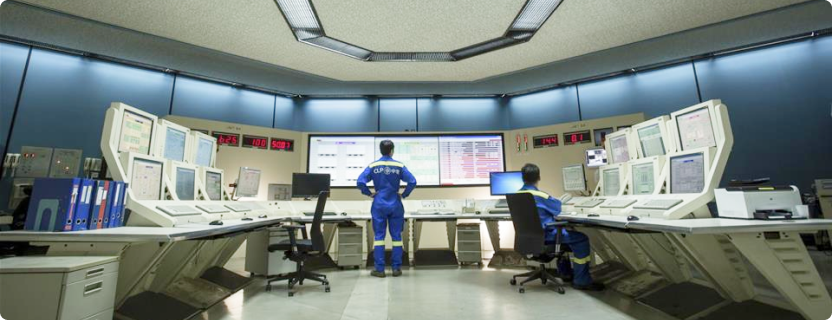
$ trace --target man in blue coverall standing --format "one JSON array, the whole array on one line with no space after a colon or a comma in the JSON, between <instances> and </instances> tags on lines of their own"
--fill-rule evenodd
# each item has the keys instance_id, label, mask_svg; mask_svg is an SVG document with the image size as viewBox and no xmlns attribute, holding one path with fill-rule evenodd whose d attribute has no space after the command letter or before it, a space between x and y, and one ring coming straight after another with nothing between
<instances>
[{"instance_id":1,"label":"man in blue coverall standing","mask_svg":"<svg viewBox=\"0 0 832 320\"><path fill-rule=\"evenodd\" d=\"M392 276L397 277L402 275L401 269L403 250L402 233L404 225L404 210L402 199L407 198L416 186L416 179L401 162L393 160L394 146L393 142L389 140L383 140L379 146L382 157L368 166L358 178L357 185L363 194L373 198L371 210L374 233L374 252L375 270L371 272L372 276L385 278L385 244L386 230L388 225L393 242L392 261ZM406 181L407 185L401 196L398 192L400 188L400 181ZM372 193L366 184L372 180L376 193Z\"/></svg>"},{"instance_id":2,"label":"man in blue coverall standing","mask_svg":"<svg viewBox=\"0 0 832 320\"><path fill-rule=\"evenodd\" d=\"M593 283L589 270L590 255L591 253L589 239L585 234L575 231L567 232L564 228L561 238L561 243L570 247L573 251L572 266L570 266L568 261L559 262L558 268L562 276L570 269L573 269L572 287L579 290L600 291L604 289L604 285L600 283ZM533 195L537 206L540 220L545 230L547 224L555 222L555 218L561 213L561 202L538 189L537 186L540 180L540 168L534 164L525 164L521 170L524 185L517 193L529 193ZM557 233L556 229L547 230L546 241L547 244L554 244Z\"/></svg>"}]
</instances>

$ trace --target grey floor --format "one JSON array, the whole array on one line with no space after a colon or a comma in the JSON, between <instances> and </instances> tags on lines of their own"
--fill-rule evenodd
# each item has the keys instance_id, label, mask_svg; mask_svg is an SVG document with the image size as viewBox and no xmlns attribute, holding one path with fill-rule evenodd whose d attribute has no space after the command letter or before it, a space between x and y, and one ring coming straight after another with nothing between
<instances>
[{"instance_id":1,"label":"grey floor","mask_svg":"<svg viewBox=\"0 0 832 320\"><path fill-rule=\"evenodd\" d=\"M308 283L301 287L293 298L288 297L285 285L276 285L271 292L264 292L265 279L257 278L251 285L210 309L197 318L209 320L266 319L274 318L293 319L358 319L362 320L389 319L395 320L422 319L511 319L515 320L552 318L567 319L617 319L662 320L671 318L610 291L602 294L593 295L567 288L566 295L559 295L549 287L540 284L528 285L526 293L521 295L508 282L510 276L523 270L495 270L472 268L454 269L406 269L403 277L381 279L370 277L368 270L326 271L331 283L332 291L326 294L321 285ZM228 267L234 269L242 262L232 261Z\"/></svg>"}]
</instances>

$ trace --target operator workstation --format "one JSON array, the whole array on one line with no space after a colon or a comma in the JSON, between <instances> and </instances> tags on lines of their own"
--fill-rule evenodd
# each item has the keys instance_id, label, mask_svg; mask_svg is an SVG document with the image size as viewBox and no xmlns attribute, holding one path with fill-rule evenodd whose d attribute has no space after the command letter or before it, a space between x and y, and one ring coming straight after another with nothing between
<instances>
[{"instance_id":1,"label":"operator workstation","mask_svg":"<svg viewBox=\"0 0 832 320\"><path fill-rule=\"evenodd\" d=\"M832 318L832 116L832 2L819 0L639 1L516 0L498 1L362 1L288 0L159 2L0 0L0 122L0 319L51 320L457 319L462 320L566 318L662 320L827 320Z\"/></svg>"}]
</instances>

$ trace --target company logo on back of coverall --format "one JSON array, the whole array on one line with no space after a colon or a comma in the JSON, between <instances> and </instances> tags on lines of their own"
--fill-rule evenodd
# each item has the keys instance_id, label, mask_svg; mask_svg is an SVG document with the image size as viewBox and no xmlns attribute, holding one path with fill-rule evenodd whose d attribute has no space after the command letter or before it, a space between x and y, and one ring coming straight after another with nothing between
<instances>
[{"instance_id":1,"label":"company logo on back of coverall","mask_svg":"<svg viewBox=\"0 0 832 320\"><path fill-rule=\"evenodd\" d=\"M396 174L400 174L400 169L396 168L393 168L385 166L383 167L378 167L373 170L374 174L379 174L383 173L385 175Z\"/></svg>"}]
</instances>

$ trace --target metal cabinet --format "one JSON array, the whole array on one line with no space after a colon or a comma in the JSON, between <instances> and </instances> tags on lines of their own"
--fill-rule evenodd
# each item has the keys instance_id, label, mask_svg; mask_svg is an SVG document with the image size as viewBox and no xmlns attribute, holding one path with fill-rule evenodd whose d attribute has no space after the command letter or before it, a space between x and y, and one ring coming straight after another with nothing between
<instances>
[{"instance_id":1,"label":"metal cabinet","mask_svg":"<svg viewBox=\"0 0 832 320\"><path fill-rule=\"evenodd\" d=\"M337 264L339 268L343 269L347 267L358 267L362 265L363 253L363 227L356 225L339 224L338 229L338 243Z\"/></svg>"},{"instance_id":2,"label":"metal cabinet","mask_svg":"<svg viewBox=\"0 0 832 320\"><path fill-rule=\"evenodd\" d=\"M477 264L482 265L482 249L480 229L480 224L476 223L462 223L457 225L457 259L460 264Z\"/></svg>"}]
</instances>

